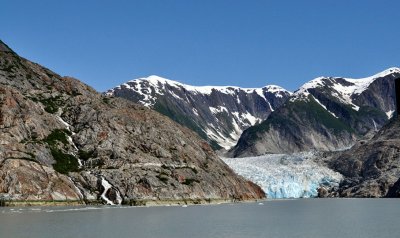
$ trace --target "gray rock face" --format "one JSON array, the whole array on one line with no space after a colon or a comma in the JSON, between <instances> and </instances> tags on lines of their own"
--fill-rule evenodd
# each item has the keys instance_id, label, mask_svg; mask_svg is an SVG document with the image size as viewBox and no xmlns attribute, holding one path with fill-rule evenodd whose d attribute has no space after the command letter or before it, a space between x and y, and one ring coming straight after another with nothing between
<instances>
[{"instance_id":1,"label":"gray rock face","mask_svg":"<svg viewBox=\"0 0 400 238\"><path fill-rule=\"evenodd\" d=\"M52 167L44 166L38 163L24 159L6 159L2 161L0 173L0 190L5 198L9 199L22 200L77 200L81 199L79 190L73 184L68 176L56 172Z\"/></svg>"},{"instance_id":2,"label":"gray rock face","mask_svg":"<svg viewBox=\"0 0 400 238\"><path fill-rule=\"evenodd\" d=\"M286 103L275 111L263 122L244 131L237 145L230 151L230 155L237 157L260 155L267 153L290 153L311 150L318 150L327 151L340 149L352 146L357 139L369 139L392 117L395 109L394 78L400 75L400 68L391 68L376 75L362 79L330 78L323 77L312 80L304 85L292 95Z\"/></svg>"},{"instance_id":3,"label":"gray rock face","mask_svg":"<svg viewBox=\"0 0 400 238\"><path fill-rule=\"evenodd\" d=\"M151 77L133 80L107 91L106 95L121 97L154 109L159 112L169 117L180 124L185 126L191 129L212 145L214 149L228 149L235 145L243 130L264 120L268 117L270 113L282 105L287 99L291 93L281 87L272 85L261 88L250 89L235 87L218 87L212 86L198 87L183 84L156 76L149 76Z\"/></svg>"},{"instance_id":4,"label":"gray rock face","mask_svg":"<svg viewBox=\"0 0 400 238\"><path fill-rule=\"evenodd\" d=\"M396 118L386 125L369 141L361 141L352 148L329 160L328 165L333 169L339 172L345 176L345 180L341 183L339 191L337 191L338 195L344 197L399 197L400 160L400 120Z\"/></svg>"},{"instance_id":5,"label":"gray rock face","mask_svg":"<svg viewBox=\"0 0 400 238\"><path fill-rule=\"evenodd\" d=\"M20 57L0 41L0 196L8 199L51 200L59 199L72 200L102 200L108 203L119 203L134 204L138 201L183 200L188 201L222 199L257 199L265 196L264 192L256 185L238 176L224 163L218 158L209 145L188 129L175 123L163 115L123 99L104 97L88 86L73 78L62 77L47 69Z\"/></svg>"}]
</instances>

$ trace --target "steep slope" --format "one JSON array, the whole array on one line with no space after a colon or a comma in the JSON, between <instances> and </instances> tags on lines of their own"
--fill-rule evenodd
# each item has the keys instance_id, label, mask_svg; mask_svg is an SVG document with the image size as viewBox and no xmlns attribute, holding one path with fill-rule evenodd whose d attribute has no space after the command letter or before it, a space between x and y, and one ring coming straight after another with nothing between
<instances>
[{"instance_id":1,"label":"steep slope","mask_svg":"<svg viewBox=\"0 0 400 238\"><path fill-rule=\"evenodd\" d=\"M399 189L400 179L400 120L397 118L392 120L386 125L369 141L362 141L349 150L345 151L338 156L333 157L328 163L331 168L339 172L345 176L345 180L341 183L339 191L335 191L339 196L346 197L400 197Z\"/></svg>"},{"instance_id":2,"label":"steep slope","mask_svg":"<svg viewBox=\"0 0 400 238\"><path fill-rule=\"evenodd\" d=\"M148 201L194 202L209 201L215 199L251 199L264 197L263 191L257 186L236 175L230 168L217 157L208 144L189 130L154 111L119 98L106 98L88 86L73 78L62 77L41 66L20 57L0 41L0 199L44 201L48 200L101 201L111 204L121 203L128 204L139 204Z\"/></svg>"},{"instance_id":3,"label":"steep slope","mask_svg":"<svg viewBox=\"0 0 400 238\"><path fill-rule=\"evenodd\" d=\"M209 86L197 87L183 84L156 76L133 80L109 90L105 95L121 97L154 109L159 112L169 117L180 124L185 126L191 129L212 145L214 149L228 149L235 145L243 130L266 119L272 111L281 106L287 99L291 93L278 86L271 85L261 88L256 88L252 89L235 87L221 87Z\"/></svg>"},{"instance_id":4,"label":"steep slope","mask_svg":"<svg viewBox=\"0 0 400 238\"><path fill-rule=\"evenodd\" d=\"M376 75L362 79L357 79L322 77L315 79L307 83L294 93L286 103L271 114L268 119L261 123L244 131L236 146L231 151L231 156L239 157L257 155L268 153L290 153L311 150L334 150L348 147L354 144L355 140L359 138L369 138L387 122L393 114L395 106L394 87L394 78L400 75L400 68L391 68Z\"/></svg>"}]
</instances>

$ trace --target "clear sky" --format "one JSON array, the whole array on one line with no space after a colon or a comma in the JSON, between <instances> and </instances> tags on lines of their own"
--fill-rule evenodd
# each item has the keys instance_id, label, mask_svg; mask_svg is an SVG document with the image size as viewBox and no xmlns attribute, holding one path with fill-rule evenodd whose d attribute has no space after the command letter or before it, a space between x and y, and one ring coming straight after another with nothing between
<instances>
[{"instance_id":1,"label":"clear sky","mask_svg":"<svg viewBox=\"0 0 400 238\"><path fill-rule=\"evenodd\" d=\"M318 76L331 76L364 77L394 66L400 66L400 0L326 0L294 1L279 0L143 0L139 1L99 0L70 0L66 1L44 0L10 0L1 2L0 17L0 38L21 55L47 67L62 75L73 76L102 91L132 79L152 75L157 75L192 85L232 85L246 87L259 87L269 84L276 84L291 90Z\"/></svg>"}]
</instances>

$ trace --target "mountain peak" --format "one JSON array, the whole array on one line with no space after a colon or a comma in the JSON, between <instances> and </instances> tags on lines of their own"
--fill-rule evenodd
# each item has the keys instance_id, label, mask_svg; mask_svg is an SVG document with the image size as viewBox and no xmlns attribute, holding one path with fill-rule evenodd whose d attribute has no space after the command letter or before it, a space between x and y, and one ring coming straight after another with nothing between
<instances>
[{"instance_id":1,"label":"mountain peak","mask_svg":"<svg viewBox=\"0 0 400 238\"><path fill-rule=\"evenodd\" d=\"M154 83L158 84L157 83L159 82L165 84L165 83L172 84L177 84L178 82L164 78L160 76L155 75L151 75L147 77L146 77L133 80L131 81L140 81L138 80L144 81L148 81Z\"/></svg>"},{"instance_id":2,"label":"mountain peak","mask_svg":"<svg viewBox=\"0 0 400 238\"><path fill-rule=\"evenodd\" d=\"M306 83L299 88L295 93L297 98L307 98L310 89L321 87L328 86L336 91L340 94L352 95L353 94L360 94L365 91L372 82L379 78L385 77L392 74L396 73L400 73L400 68L394 67L385 70L369 77L361 78L353 79L355 78L337 77L326 77L324 76L318 77ZM307 97L302 97L305 95Z\"/></svg>"},{"instance_id":3,"label":"mountain peak","mask_svg":"<svg viewBox=\"0 0 400 238\"><path fill-rule=\"evenodd\" d=\"M388 75L395 73L400 73L400 68L396 67L393 67L389 68L385 70L370 77L366 77L369 78L373 78L373 79L387 76Z\"/></svg>"}]
</instances>

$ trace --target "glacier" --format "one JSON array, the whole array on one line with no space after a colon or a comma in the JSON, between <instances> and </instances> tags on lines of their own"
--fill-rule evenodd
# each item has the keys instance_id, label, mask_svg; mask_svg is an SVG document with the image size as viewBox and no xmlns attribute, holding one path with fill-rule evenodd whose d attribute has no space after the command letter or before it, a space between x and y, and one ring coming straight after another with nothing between
<instances>
[{"instance_id":1,"label":"glacier","mask_svg":"<svg viewBox=\"0 0 400 238\"><path fill-rule=\"evenodd\" d=\"M309 198L318 196L318 188L323 187L338 187L340 182L344 177L340 174L314 161L315 155L311 152L303 153L290 155L280 154L272 154L255 157L235 158L221 158L225 163L233 169L236 173L257 184L264 190L268 198L278 199L291 198Z\"/></svg>"}]
</instances>

